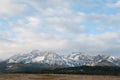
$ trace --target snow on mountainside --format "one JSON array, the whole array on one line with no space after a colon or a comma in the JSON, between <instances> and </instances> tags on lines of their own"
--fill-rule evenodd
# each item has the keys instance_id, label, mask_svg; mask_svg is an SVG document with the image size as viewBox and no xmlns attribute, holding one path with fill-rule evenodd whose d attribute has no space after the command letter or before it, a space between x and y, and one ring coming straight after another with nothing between
<instances>
[{"instance_id":1,"label":"snow on mountainside","mask_svg":"<svg viewBox=\"0 0 120 80\"><path fill-rule=\"evenodd\" d=\"M23 64L32 63L46 63L52 65L65 65L66 63L63 58L63 57L60 56L54 52L52 52L48 51L50 52L45 51L47 52L41 52L37 50L36 50L32 51L32 52L27 54L19 55L12 56L12 57L8 59L8 63L25 63Z\"/></svg>"},{"instance_id":2,"label":"snow on mountainside","mask_svg":"<svg viewBox=\"0 0 120 80\"><path fill-rule=\"evenodd\" d=\"M113 64L117 66L120 66L120 58L116 58L112 56L101 55L93 56L88 55L84 53L78 52L74 52L71 54L70 54L67 56L66 57L62 56L59 55L54 52L48 51L42 52L38 50L35 50L27 54L17 55L13 56L7 60L7 63L24 63L22 64L33 63L47 64L52 65L58 65L58 66L60 65L72 67L75 66L80 66L85 65L94 66L99 63L99 65L111 63L111 65Z\"/></svg>"},{"instance_id":3,"label":"snow on mountainside","mask_svg":"<svg viewBox=\"0 0 120 80\"><path fill-rule=\"evenodd\" d=\"M93 57L80 52L73 52L72 54L68 55L67 59L72 61L72 63L76 63L73 65L77 66L84 65L90 65L93 61Z\"/></svg>"},{"instance_id":4,"label":"snow on mountainside","mask_svg":"<svg viewBox=\"0 0 120 80\"><path fill-rule=\"evenodd\" d=\"M107 60L102 60L101 62L97 62L97 63L93 65L95 66L116 66L116 64L114 64L114 63Z\"/></svg>"}]
</instances>

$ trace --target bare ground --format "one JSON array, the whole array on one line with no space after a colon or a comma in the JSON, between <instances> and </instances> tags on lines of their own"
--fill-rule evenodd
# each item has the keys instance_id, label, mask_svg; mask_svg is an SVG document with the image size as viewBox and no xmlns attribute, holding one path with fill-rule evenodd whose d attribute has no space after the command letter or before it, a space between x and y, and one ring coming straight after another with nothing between
<instances>
[{"instance_id":1,"label":"bare ground","mask_svg":"<svg viewBox=\"0 0 120 80\"><path fill-rule=\"evenodd\" d=\"M107 76L103 75L73 75L59 74L0 74L0 80L120 80L120 76L109 76L105 75Z\"/></svg>"}]
</instances>

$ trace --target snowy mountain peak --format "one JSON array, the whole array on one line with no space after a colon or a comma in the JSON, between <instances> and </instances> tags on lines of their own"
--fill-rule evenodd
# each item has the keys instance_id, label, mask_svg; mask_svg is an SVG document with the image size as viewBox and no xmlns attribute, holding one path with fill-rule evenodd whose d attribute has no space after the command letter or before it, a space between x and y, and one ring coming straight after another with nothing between
<instances>
[{"instance_id":1,"label":"snowy mountain peak","mask_svg":"<svg viewBox=\"0 0 120 80\"><path fill-rule=\"evenodd\" d=\"M18 55L12 56L12 57L8 59L8 63L25 63L23 64L32 63L42 63L43 64L44 63L52 65L56 64L60 65L64 65L63 64L65 65L65 63L64 59L60 56L54 52L50 51L41 52L37 50L35 50L27 54Z\"/></svg>"},{"instance_id":2,"label":"snowy mountain peak","mask_svg":"<svg viewBox=\"0 0 120 80\"><path fill-rule=\"evenodd\" d=\"M68 55L67 59L68 58L69 59L76 60L87 59L92 58L90 56L84 53L80 52L72 52L72 54Z\"/></svg>"},{"instance_id":3,"label":"snowy mountain peak","mask_svg":"<svg viewBox=\"0 0 120 80\"><path fill-rule=\"evenodd\" d=\"M89 66L92 65L102 62L103 64L103 61L107 61L120 66L120 59L118 58L112 57L114 56L99 55L95 56L91 56L81 52L73 52L66 57L58 55L56 52L50 51L46 51L42 52L38 50L33 50L32 52L25 54L21 54L13 56L6 61L9 63L25 63L23 64L32 63L38 63L42 64L57 65L61 65L73 67L74 66L89 65Z\"/></svg>"}]
</instances>

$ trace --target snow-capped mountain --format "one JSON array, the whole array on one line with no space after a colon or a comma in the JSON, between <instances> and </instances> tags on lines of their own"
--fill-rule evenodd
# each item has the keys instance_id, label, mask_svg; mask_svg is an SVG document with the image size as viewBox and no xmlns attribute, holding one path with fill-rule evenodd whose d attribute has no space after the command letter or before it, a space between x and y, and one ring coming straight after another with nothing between
<instances>
[{"instance_id":1,"label":"snow-capped mountain","mask_svg":"<svg viewBox=\"0 0 120 80\"><path fill-rule=\"evenodd\" d=\"M79 67L77 68L87 66L91 67L91 68L95 66L95 67L98 66L98 67L102 66L104 68L105 66L114 67L112 66L116 67L120 67L120 58L118 58L111 56L103 55L91 56L81 52L73 52L70 54L65 56L65 55L62 56L57 54L56 52L50 51L43 51L35 50L31 52L30 53L22 54L15 55L6 60L5 60L1 62L0 63L0 73L18 72L40 72L48 70L49 71L50 69L50 71L55 69L66 68L68 67L68 70L69 68L70 67L76 67L74 68ZM67 71L69 72L73 71L74 73L74 70L69 70ZM65 72L64 69L61 71L64 72ZM75 72L77 71L76 69Z\"/></svg>"},{"instance_id":2,"label":"snow-capped mountain","mask_svg":"<svg viewBox=\"0 0 120 80\"><path fill-rule=\"evenodd\" d=\"M60 56L54 52L49 51L41 52L37 50L35 50L30 53L21 55L17 55L13 56L6 61L9 63L25 63L23 64L32 63L40 63L44 64L45 63L51 65L65 65L66 64L66 60L65 62L62 56Z\"/></svg>"},{"instance_id":3,"label":"snow-capped mountain","mask_svg":"<svg viewBox=\"0 0 120 80\"><path fill-rule=\"evenodd\" d=\"M119 61L117 60L120 58L116 58L113 56L101 55L98 55L94 57L94 63L92 64L95 64L100 63L105 61L106 63L106 61L114 64L115 65L119 65L120 67L120 64L115 61L117 61L119 62L120 60Z\"/></svg>"},{"instance_id":4,"label":"snow-capped mountain","mask_svg":"<svg viewBox=\"0 0 120 80\"><path fill-rule=\"evenodd\" d=\"M112 56L102 55L97 55L96 57L95 55L94 61L99 62L103 60L107 60L111 62L114 62L114 60L118 59Z\"/></svg>"},{"instance_id":5,"label":"snow-capped mountain","mask_svg":"<svg viewBox=\"0 0 120 80\"><path fill-rule=\"evenodd\" d=\"M67 58L70 62L71 60L71 63L74 63L74 66L89 65L92 64L92 63L94 59L93 57L85 54L86 53L76 52L72 52L72 54L68 55Z\"/></svg>"},{"instance_id":6,"label":"snow-capped mountain","mask_svg":"<svg viewBox=\"0 0 120 80\"><path fill-rule=\"evenodd\" d=\"M11 57L7 60L6 61L8 64L13 63L19 63L26 64L31 63L46 64L56 66L56 65L59 66L70 66L68 67L80 66L84 65L95 66L99 63L99 65L104 63L104 65L107 61L107 63L111 63L111 65L114 64L113 66L120 66L120 58L116 58L112 56L101 55L93 56L88 55L84 53L78 52L73 52L65 57L57 54L56 52L48 51L46 51L42 52L38 50L35 50L31 52L30 53L17 55Z\"/></svg>"}]
</instances>

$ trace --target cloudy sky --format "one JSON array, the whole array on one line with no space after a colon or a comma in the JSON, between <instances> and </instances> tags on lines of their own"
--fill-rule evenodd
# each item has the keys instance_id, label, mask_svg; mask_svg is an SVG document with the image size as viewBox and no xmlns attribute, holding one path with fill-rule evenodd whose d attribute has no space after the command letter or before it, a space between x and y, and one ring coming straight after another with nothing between
<instances>
[{"instance_id":1,"label":"cloudy sky","mask_svg":"<svg viewBox=\"0 0 120 80\"><path fill-rule=\"evenodd\" d=\"M18 53L22 53L36 49L43 50L52 50L65 53L66 51L66 55L70 51L78 51L85 52L90 55L103 54L116 56L120 56L120 0L0 0L0 58L4 59L10 56Z\"/></svg>"}]
</instances>

